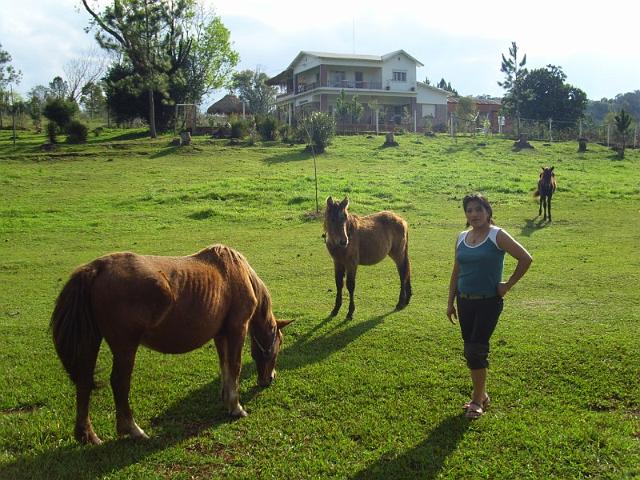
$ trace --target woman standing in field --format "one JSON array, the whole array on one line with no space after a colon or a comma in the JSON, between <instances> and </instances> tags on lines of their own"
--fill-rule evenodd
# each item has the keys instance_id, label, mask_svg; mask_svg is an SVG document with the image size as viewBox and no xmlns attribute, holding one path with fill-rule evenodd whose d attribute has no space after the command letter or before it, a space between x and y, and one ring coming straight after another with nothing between
<instances>
[{"instance_id":1,"label":"woman standing in field","mask_svg":"<svg viewBox=\"0 0 640 480\"><path fill-rule=\"evenodd\" d=\"M531 255L504 230L495 226L492 216L492 209L487 199L480 194L466 195L462 202L469 229L459 234L456 244L454 261L449 288L447 315L452 324L458 317L464 342L464 354L471 376L473 387L472 399L464 405L467 418L480 418L491 400L485 389L489 349L489 341L503 308L503 298L527 271L532 261ZM505 251L517 260L517 265L513 273L506 282L502 281L504 255Z\"/></svg>"}]
</instances>

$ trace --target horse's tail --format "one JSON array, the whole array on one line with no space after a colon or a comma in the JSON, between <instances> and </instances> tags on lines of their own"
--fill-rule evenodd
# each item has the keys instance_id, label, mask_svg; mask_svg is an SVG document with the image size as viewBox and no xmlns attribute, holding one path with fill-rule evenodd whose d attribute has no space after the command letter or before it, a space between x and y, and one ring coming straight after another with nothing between
<instances>
[{"instance_id":1,"label":"horse's tail","mask_svg":"<svg viewBox=\"0 0 640 480\"><path fill-rule=\"evenodd\" d=\"M540 189L538 188L533 192L533 196L535 197L539 197L540 195Z\"/></svg>"},{"instance_id":2,"label":"horse's tail","mask_svg":"<svg viewBox=\"0 0 640 480\"><path fill-rule=\"evenodd\" d=\"M80 267L75 270L59 295L51 318L50 325L57 354L70 378L76 384L80 382L90 382L91 389L96 387L93 372L95 365L95 359L102 337L93 315L90 292L92 284L98 273L98 268L94 262Z\"/></svg>"}]
</instances>

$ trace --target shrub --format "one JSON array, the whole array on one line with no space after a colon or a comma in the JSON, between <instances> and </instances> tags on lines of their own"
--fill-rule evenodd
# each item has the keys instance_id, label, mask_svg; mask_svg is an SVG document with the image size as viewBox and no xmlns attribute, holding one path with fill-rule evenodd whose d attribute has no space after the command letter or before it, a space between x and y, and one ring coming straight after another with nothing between
<instances>
[{"instance_id":1,"label":"shrub","mask_svg":"<svg viewBox=\"0 0 640 480\"><path fill-rule=\"evenodd\" d=\"M248 134L249 130L249 125L248 121L241 119L235 119L230 122L231 128L231 132L230 134L231 138L243 138Z\"/></svg>"},{"instance_id":2,"label":"shrub","mask_svg":"<svg viewBox=\"0 0 640 480\"><path fill-rule=\"evenodd\" d=\"M68 125L74 114L79 110L75 102L58 98L54 98L49 100L48 100L43 110L43 115L51 121L56 123L59 127L64 128Z\"/></svg>"},{"instance_id":3,"label":"shrub","mask_svg":"<svg viewBox=\"0 0 640 480\"><path fill-rule=\"evenodd\" d=\"M304 130L310 138L312 144L318 153L322 153L330 142L331 138L335 135L335 129L336 125L333 117L325 113L319 112L313 112L303 120L302 125Z\"/></svg>"},{"instance_id":4,"label":"shrub","mask_svg":"<svg viewBox=\"0 0 640 480\"><path fill-rule=\"evenodd\" d=\"M291 141L291 137L292 131L291 127L287 124L283 124L278 127L278 133L281 140L286 143Z\"/></svg>"},{"instance_id":5,"label":"shrub","mask_svg":"<svg viewBox=\"0 0 640 480\"><path fill-rule=\"evenodd\" d=\"M66 128L67 136L67 142L74 144L85 143L87 139L88 133L88 127L84 124L76 120L72 120L74 121L69 122Z\"/></svg>"},{"instance_id":6,"label":"shrub","mask_svg":"<svg viewBox=\"0 0 640 480\"><path fill-rule=\"evenodd\" d=\"M271 141L276 140L278 131L278 121L273 115L268 115L263 117L256 119L256 124L257 130L263 140L267 141Z\"/></svg>"},{"instance_id":7,"label":"shrub","mask_svg":"<svg viewBox=\"0 0 640 480\"><path fill-rule=\"evenodd\" d=\"M446 124L444 123L439 123L433 126L433 131L439 133L446 133L448 130L448 128Z\"/></svg>"}]
</instances>

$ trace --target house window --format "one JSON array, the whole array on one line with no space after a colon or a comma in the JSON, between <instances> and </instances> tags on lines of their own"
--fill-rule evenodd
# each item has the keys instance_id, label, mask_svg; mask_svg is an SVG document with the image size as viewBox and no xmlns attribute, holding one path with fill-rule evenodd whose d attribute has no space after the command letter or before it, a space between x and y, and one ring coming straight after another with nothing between
<instances>
[{"instance_id":1,"label":"house window","mask_svg":"<svg viewBox=\"0 0 640 480\"><path fill-rule=\"evenodd\" d=\"M405 71L393 71L393 81L406 82L407 80L407 72Z\"/></svg>"},{"instance_id":2,"label":"house window","mask_svg":"<svg viewBox=\"0 0 640 480\"><path fill-rule=\"evenodd\" d=\"M333 77L334 75L334 81L337 82L341 82L346 80L346 72L344 71L335 71Z\"/></svg>"}]
</instances>

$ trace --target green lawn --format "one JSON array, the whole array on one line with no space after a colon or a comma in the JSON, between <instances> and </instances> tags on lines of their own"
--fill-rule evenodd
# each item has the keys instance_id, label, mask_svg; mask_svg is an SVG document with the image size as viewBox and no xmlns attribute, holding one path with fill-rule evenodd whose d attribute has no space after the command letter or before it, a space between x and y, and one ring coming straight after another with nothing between
<instances>
[{"instance_id":1,"label":"green lawn","mask_svg":"<svg viewBox=\"0 0 640 480\"><path fill-rule=\"evenodd\" d=\"M392 260L358 270L355 319L345 322L346 302L337 318L328 319L335 293L332 263L322 241L322 221L316 217L313 157L294 146L278 143L229 146L226 141L195 137L192 147L170 147L171 136L150 140L140 131L107 130L84 146L61 145L54 153L40 150L44 137L20 132L15 148L7 131L0 133L0 478L451 478L640 478L640 467L640 150L628 149L622 162L606 147L591 144L585 154L577 154L577 142L547 144L532 142L536 149L512 152L511 141L501 139L398 136L399 148L381 148L384 137L339 137L317 161L320 209L327 196L349 196L352 213L365 214L389 208L408 219L414 295L408 309L393 313L400 285ZM147 443L116 439L115 412L109 386L110 351L103 343L96 375L106 386L93 394L91 412L95 430L106 443L97 447L80 446L72 438L76 394L54 351L47 325L56 297L74 267L108 252L128 250L146 254L185 255L212 243L224 243L242 251L270 289L277 317L296 320L286 331L274 386L258 389L255 368L246 348L240 395L249 417L230 421L218 397L218 359L213 345L176 357L141 349L138 354L130 398L138 424L152 437ZM482 191L493 203L495 220L532 252L534 262L528 274L505 299L505 309L493 339L488 388L494 402L485 416L472 424L460 414L471 390L458 329L446 320L446 299L455 238L465 225L460 199L470 191ZM553 224L541 223L532 193L541 166L554 165L559 187L553 201ZM516 263L508 258L505 271L510 272Z\"/></svg>"}]
</instances>

